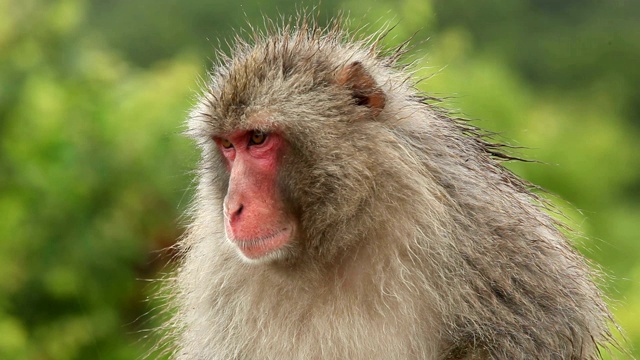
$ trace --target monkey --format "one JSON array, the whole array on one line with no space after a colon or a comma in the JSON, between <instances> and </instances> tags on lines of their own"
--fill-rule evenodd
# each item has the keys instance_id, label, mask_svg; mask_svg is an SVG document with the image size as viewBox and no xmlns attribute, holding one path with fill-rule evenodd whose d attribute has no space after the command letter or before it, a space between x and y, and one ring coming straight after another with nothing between
<instances>
[{"instance_id":1,"label":"monkey","mask_svg":"<svg viewBox=\"0 0 640 360\"><path fill-rule=\"evenodd\" d=\"M182 360L261 359L601 359L601 350L616 346L611 330L616 324L596 284L598 274L572 246L561 222L550 215L550 206L532 185L503 166L511 156L478 128L444 110L435 99L418 90L412 74L400 60L407 50L406 43L388 50L379 45L384 34L356 37L337 21L324 27L307 18L290 24L275 25L247 40L238 39L230 55L220 55L187 121L187 132L201 152L196 190L185 234L178 243L181 258L173 283L173 316L167 326L173 343L172 358Z\"/></svg>"}]
</instances>

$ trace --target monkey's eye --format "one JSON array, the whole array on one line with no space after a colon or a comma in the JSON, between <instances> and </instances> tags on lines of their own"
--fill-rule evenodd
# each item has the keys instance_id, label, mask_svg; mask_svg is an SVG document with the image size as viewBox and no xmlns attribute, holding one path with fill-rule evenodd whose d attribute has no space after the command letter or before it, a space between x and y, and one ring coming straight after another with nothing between
<instances>
[{"instance_id":1,"label":"monkey's eye","mask_svg":"<svg viewBox=\"0 0 640 360\"><path fill-rule=\"evenodd\" d=\"M220 144L223 148L228 149L232 148L233 146L231 142L227 139L223 138L220 140Z\"/></svg>"},{"instance_id":2,"label":"monkey's eye","mask_svg":"<svg viewBox=\"0 0 640 360\"><path fill-rule=\"evenodd\" d=\"M254 131L251 136L250 141L250 145L258 145L263 144L267 137L267 134L261 131Z\"/></svg>"}]
</instances>

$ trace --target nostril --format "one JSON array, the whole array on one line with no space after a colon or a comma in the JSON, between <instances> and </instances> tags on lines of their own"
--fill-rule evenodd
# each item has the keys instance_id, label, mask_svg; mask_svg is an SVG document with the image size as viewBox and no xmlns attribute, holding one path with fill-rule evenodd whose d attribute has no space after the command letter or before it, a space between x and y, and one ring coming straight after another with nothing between
<instances>
[{"instance_id":1,"label":"nostril","mask_svg":"<svg viewBox=\"0 0 640 360\"><path fill-rule=\"evenodd\" d=\"M224 217L229 221L237 221L244 209L244 205L242 204L233 205L235 204L229 204L229 202L225 201L223 205L223 207Z\"/></svg>"},{"instance_id":2,"label":"nostril","mask_svg":"<svg viewBox=\"0 0 640 360\"><path fill-rule=\"evenodd\" d=\"M229 219L231 222L235 222L239 220L240 218L241 213L243 212L244 206L241 204L234 209L230 209L229 214Z\"/></svg>"}]
</instances>

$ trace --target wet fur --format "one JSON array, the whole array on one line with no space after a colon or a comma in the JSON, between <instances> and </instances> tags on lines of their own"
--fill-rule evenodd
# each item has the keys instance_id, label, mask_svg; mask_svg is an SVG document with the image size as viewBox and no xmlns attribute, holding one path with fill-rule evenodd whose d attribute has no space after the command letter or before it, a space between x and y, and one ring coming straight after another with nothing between
<instances>
[{"instance_id":1,"label":"wet fur","mask_svg":"<svg viewBox=\"0 0 640 360\"><path fill-rule=\"evenodd\" d=\"M307 20L296 25L276 27L248 43L239 41L231 58L221 58L188 122L189 133L202 149L198 188L191 215L193 220L179 246L183 257L173 286L175 315L168 326L178 359L599 359L598 346L610 342L611 315L592 279L593 274L573 249L528 184L501 166L499 147L485 140L474 127L448 116L414 88L405 70L396 63L402 50L380 51L375 37L355 41L336 25L321 29ZM298 215L301 239L292 250L296 256L269 263L248 264L225 238L221 208L229 178L210 136L239 128L283 132L290 148L283 160L279 183L287 208ZM360 62L386 96L384 108L378 113L357 103L350 89L336 84L336 73L350 63Z\"/></svg>"}]
</instances>

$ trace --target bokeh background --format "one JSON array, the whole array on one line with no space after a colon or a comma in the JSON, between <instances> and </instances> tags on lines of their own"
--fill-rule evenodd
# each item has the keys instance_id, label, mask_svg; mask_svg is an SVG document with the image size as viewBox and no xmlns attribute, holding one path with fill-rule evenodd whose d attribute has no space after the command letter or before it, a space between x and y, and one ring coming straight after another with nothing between
<instances>
[{"instance_id":1,"label":"bokeh background","mask_svg":"<svg viewBox=\"0 0 640 360\"><path fill-rule=\"evenodd\" d=\"M56 360L79 359L136 359L148 352L154 341L149 329L157 325L156 280L171 269L171 253L165 250L180 236L184 223L182 215L192 195L192 170L198 157L192 144L180 134L182 123L217 48L227 49L226 41L249 22L260 28L263 16L294 16L304 5L286 1L168 0L0 0L0 359ZM549 190L551 200L566 213L568 223L585 236L575 238L576 246L605 272L603 288L636 356L640 358L640 52L640 0L482 0L390 0L386 1L322 0L318 20L324 22L340 11L350 14L350 28L366 27L365 34L390 24L396 25L384 42L395 45L415 34L407 61L416 60L417 75L425 78L420 89L446 99L445 103L512 144L525 147L518 154L541 162L509 164L515 172Z\"/></svg>"}]
</instances>

